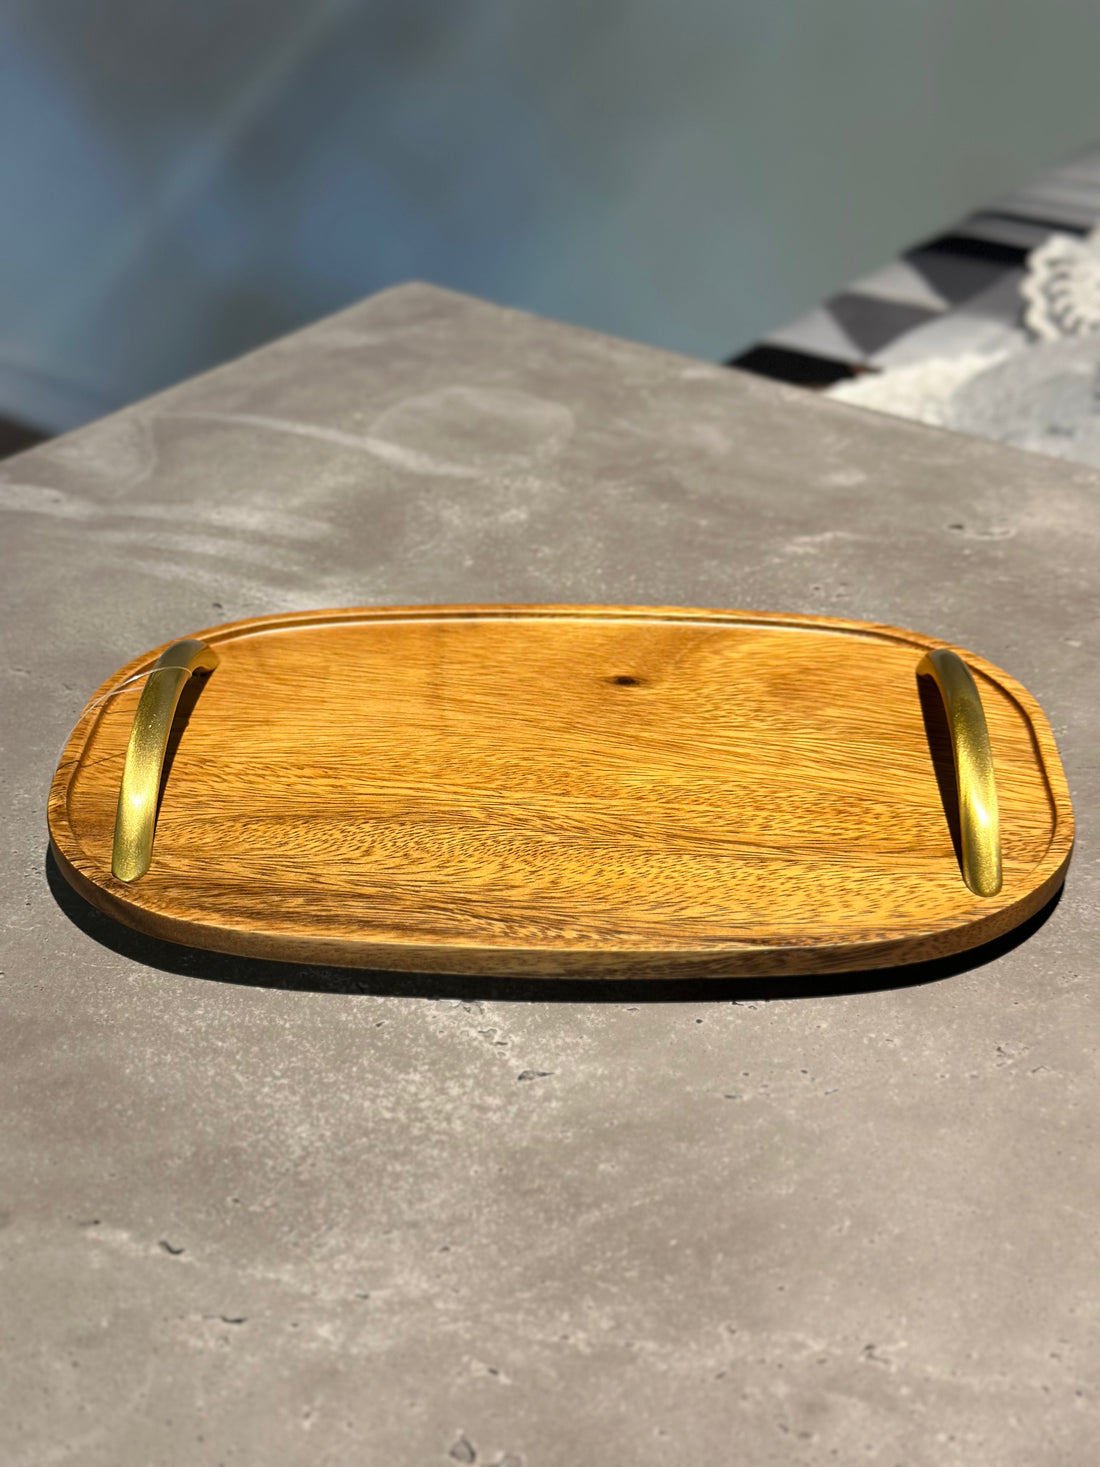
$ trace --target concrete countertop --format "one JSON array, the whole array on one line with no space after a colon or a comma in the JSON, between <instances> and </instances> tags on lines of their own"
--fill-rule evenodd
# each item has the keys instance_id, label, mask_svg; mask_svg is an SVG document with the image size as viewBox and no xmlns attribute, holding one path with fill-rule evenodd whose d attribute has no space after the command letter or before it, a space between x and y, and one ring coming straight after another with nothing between
<instances>
[{"instance_id":1,"label":"concrete countertop","mask_svg":"<svg viewBox=\"0 0 1100 1467\"><path fill-rule=\"evenodd\" d=\"M0 470L4 534L4 1000L0 1039L0 1458L6 1465L371 1467L874 1463L887 1467L1087 1467L1096 1460L1100 1249L1095 1131L1099 929L1096 850L1100 475L841 406L772 383L416 285L386 293L254 355L7 463ZM58 751L96 684L139 651L208 624L297 607L461 601L655 603L835 614L910 626L978 651L1019 678L1043 703L1059 741L1079 819L1078 846L1063 899L1019 939L942 967L783 983L548 986L356 973L233 960L157 944L112 924L73 897L46 862L45 798Z\"/></svg>"}]
</instances>

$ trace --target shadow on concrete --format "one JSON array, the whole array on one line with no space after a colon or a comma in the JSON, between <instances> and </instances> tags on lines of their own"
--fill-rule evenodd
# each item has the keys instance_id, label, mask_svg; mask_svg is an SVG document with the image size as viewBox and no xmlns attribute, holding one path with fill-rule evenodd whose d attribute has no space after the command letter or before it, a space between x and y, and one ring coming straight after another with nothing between
<instances>
[{"instance_id":1,"label":"shadow on concrete","mask_svg":"<svg viewBox=\"0 0 1100 1467\"><path fill-rule=\"evenodd\" d=\"M913 987L943 980L988 964L1019 946L1043 925L1060 902L1061 890L1034 916L1004 936L969 951L931 962L818 976L729 979L532 979L396 972L308 965L232 956L166 942L137 932L96 909L69 886L51 853L47 852L45 868L48 885L60 909L81 931L106 948L145 966L202 980L281 990L340 994L529 1002L657 1003L711 1001L762 1001L816 998Z\"/></svg>"}]
</instances>

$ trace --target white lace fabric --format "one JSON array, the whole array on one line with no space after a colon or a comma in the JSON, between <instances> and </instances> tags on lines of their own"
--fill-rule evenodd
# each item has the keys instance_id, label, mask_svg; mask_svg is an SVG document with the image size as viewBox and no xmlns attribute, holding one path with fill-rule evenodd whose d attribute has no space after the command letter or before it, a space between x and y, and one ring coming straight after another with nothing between
<instances>
[{"instance_id":1,"label":"white lace fabric","mask_svg":"<svg viewBox=\"0 0 1100 1467\"><path fill-rule=\"evenodd\" d=\"M1028 331L1039 340L1056 340L1084 335L1100 328L1100 229L1095 229L1084 239L1058 234L1053 235L1031 253L1021 293L1025 302L1024 323Z\"/></svg>"},{"instance_id":2,"label":"white lace fabric","mask_svg":"<svg viewBox=\"0 0 1100 1467\"><path fill-rule=\"evenodd\" d=\"M1084 239L1056 233L1031 252L1020 288L1021 303L1019 329L1006 334L1007 346L932 356L836 384L827 393L834 399L1100 467L1100 226Z\"/></svg>"}]
</instances>

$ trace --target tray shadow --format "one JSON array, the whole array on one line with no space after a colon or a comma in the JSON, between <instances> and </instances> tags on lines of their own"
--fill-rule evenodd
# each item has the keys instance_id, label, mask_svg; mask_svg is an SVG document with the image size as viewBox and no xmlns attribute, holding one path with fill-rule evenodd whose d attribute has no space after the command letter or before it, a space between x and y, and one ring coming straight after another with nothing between
<instances>
[{"instance_id":1,"label":"tray shadow","mask_svg":"<svg viewBox=\"0 0 1100 1467\"><path fill-rule=\"evenodd\" d=\"M1062 887L1039 912L1002 937L965 952L923 963L816 976L759 978L653 979L516 978L399 972L317 966L232 956L167 942L137 932L99 911L69 886L50 851L46 853L45 872L49 888L60 909L80 930L107 949L153 969L209 981L280 990L337 994L531 1002L665 1003L669 1002L802 999L908 988L939 981L991 963L1023 943L1046 922L1061 900Z\"/></svg>"},{"instance_id":2,"label":"tray shadow","mask_svg":"<svg viewBox=\"0 0 1100 1467\"><path fill-rule=\"evenodd\" d=\"M925 674L916 679L929 753L960 877L963 872L963 860L958 788L949 724L941 697L933 679Z\"/></svg>"}]
</instances>

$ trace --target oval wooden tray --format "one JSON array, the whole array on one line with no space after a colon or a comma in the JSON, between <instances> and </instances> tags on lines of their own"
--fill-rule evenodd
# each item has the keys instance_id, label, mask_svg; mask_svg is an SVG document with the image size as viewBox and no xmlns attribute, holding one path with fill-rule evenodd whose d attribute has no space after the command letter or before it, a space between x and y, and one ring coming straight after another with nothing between
<instances>
[{"instance_id":1,"label":"oval wooden tray","mask_svg":"<svg viewBox=\"0 0 1100 1467\"><path fill-rule=\"evenodd\" d=\"M1073 842L1072 810L1054 740L1039 706L1011 677L966 652L989 727L1003 851L1003 885L994 896L970 891L961 872L958 791L943 697L918 670L924 655L947 644L907 631L833 619L651 608L424 607L342 610L257 618L196 633L218 660L208 676L147 674L163 648L137 658L103 685L70 736L51 787L48 819L55 858L68 881L95 906L146 934L228 953L386 969L527 975L632 976L807 974L907 963L955 953L1000 935L1040 909L1062 882ZM188 683L169 738L150 866L128 881L111 873L120 782L142 684Z\"/></svg>"}]
</instances>

